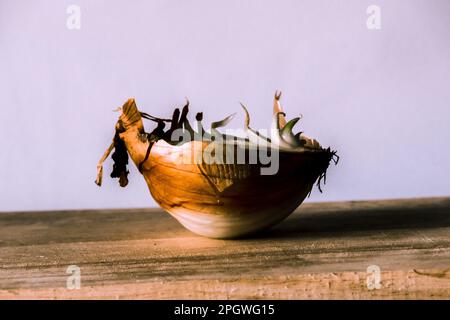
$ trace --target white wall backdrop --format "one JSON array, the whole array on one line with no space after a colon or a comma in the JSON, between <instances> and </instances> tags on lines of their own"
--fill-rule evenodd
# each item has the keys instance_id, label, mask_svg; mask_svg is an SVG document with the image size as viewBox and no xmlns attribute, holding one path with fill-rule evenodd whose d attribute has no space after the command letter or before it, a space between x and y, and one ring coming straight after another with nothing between
<instances>
[{"instance_id":1,"label":"white wall backdrop","mask_svg":"<svg viewBox=\"0 0 450 320\"><path fill-rule=\"evenodd\" d=\"M308 201L324 201L450 195L450 0L416 0L380 1L376 0L240 1L156 1L44 0L26 1L0 0L0 87L1 105L0 148L0 211L155 206L143 179L132 164L129 185L123 189L109 175L113 161L106 162L103 188L98 188L94 183L97 162L112 138L114 125L118 114L111 111L133 96L141 109L154 115L168 117L175 106L181 106L186 96L191 100L191 112L204 111L205 123L239 111L229 127L241 127L244 119L237 101L245 102L253 116L252 122L256 128L267 128L270 124L273 94L277 88L283 91L283 103L289 117L304 114L299 129L338 150L342 160L337 167L331 166L323 195L315 190ZM367 29L367 7L374 4L381 9L381 30ZM68 29L66 25L69 15L66 11L69 5L78 5L81 11L80 29Z\"/></svg>"}]
</instances>

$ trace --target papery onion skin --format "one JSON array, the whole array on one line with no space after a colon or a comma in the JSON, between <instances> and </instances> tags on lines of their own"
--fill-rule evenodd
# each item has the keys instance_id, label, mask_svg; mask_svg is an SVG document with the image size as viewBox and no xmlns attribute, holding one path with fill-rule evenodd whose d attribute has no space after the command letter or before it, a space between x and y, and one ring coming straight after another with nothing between
<instances>
[{"instance_id":1,"label":"papery onion skin","mask_svg":"<svg viewBox=\"0 0 450 320\"><path fill-rule=\"evenodd\" d=\"M242 104L245 115L244 126L249 139L237 139L232 147L247 155L257 144L264 143L278 152L278 171L272 175L261 175L261 168L265 166L260 163L209 163L205 157L205 149L213 147L222 150L228 146L226 141L207 141L211 135L194 132L191 126L187 124L187 105L181 113L175 111L172 119L160 119L139 111L133 98L128 100L123 106L116 130L134 164L138 167L144 178L151 194L158 204L188 229L203 236L215 238L236 238L269 228L285 218L297 208L311 191L317 180L319 187L331 160L337 161L336 152L322 148L318 142L305 136L301 132L296 134L291 131L300 118L296 118L286 122L279 100L282 93L276 93L274 104L274 119L275 139L265 137L250 127L250 118L247 108ZM171 123L170 131L182 127L196 137L206 137L206 140L195 140L178 145L168 139L166 132L155 130L150 134L145 133L141 116L159 123L166 121ZM99 162L97 184L101 184L102 163L111 151L111 146ZM215 131L231 120L232 116L213 124L210 130ZM183 161L187 150L192 158L205 160L199 163ZM199 113L196 118L197 122L197 130L204 130L201 124L203 115Z\"/></svg>"}]
</instances>

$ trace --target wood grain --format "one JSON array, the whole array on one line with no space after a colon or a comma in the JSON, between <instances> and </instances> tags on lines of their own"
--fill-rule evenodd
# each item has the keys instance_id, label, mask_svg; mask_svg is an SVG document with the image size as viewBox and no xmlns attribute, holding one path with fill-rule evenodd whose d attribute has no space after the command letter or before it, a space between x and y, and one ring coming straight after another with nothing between
<instances>
[{"instance_id":1,"label":"wood grain","mask_svg":"<svg viewBox=\"0 0 450 320\"><path fill-rule=\"evenodd\" d=\"M423 299L450 299L450 198L429 198L427 199L324 203L306 203L290 217L272 229L255 237L238 240L216 240L197 236L186 230L167 214L155 209L111 210L0 213L0 299L67 299L71 298L132 299L216 298L223 299L255 298L324 299L401 299L416 298ZM81 289L70 290L66 288L66 269L70 264L81 267ZM371 265L378 265L381 270L381 289L367 289L367 268Z\"/></svg>"}]
</instances>

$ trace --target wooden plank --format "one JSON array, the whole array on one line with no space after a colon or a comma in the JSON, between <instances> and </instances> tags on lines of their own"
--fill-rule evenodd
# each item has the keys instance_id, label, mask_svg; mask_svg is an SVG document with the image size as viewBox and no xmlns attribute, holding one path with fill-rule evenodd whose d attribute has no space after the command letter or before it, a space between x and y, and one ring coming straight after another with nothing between
<instances>
[{"instance_id":1,"label":"wooden plank","mask_svg":"<svg viewBox=\"0 0 450 320\"><path fill-rule=\"evenodd\" d=\"M186 230L167 214L157 209L104 210L0 213L0 299L30 298L57 299L74 298L154 298L224 299L339 298L421 298L450 298L450 198L428 198L399 200L322 203L306 203L285 221L263 234L240 240L218 240L199 237ZM78 265L81 271L81 288L72 290L66 287L68 265ZM378 265L381 271L381 289L368 290L367 281L373 274L367 272L367 266Z\"/></svg>"}]
</instances>

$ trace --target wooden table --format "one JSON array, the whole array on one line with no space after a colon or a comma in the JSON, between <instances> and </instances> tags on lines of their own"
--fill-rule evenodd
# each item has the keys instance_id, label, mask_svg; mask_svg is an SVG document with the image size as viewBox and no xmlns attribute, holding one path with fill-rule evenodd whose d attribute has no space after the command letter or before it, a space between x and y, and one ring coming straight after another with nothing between
<instances>
[{"instance_id":1,"label":"wooden table","mask_svg":"<svg viewBox=\"0 0 450 320\"><path fill-rule=\"evenodd\" d=\"M278 226L260 235L240 240L216 240L199 237L186 230L167 214L157 209L0 213L0 299L28 298L51 299L81 298L122 299L172 299L176 298L191 299L239 299L243 298L262 299L318 299L426 298L450 298L450 198L430 198L426 199L360 202L307 203ZM76 289L76 268L67 270L71 264L80 268L80 289ZM378 267L381 273L378 282L377 273Z\"/></svg>"}]
</instances>

